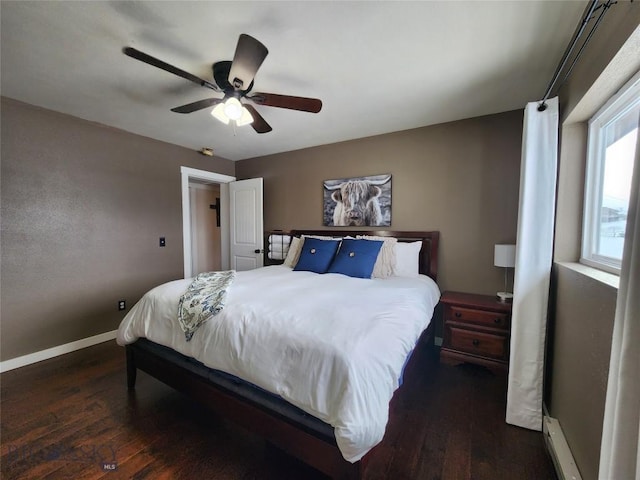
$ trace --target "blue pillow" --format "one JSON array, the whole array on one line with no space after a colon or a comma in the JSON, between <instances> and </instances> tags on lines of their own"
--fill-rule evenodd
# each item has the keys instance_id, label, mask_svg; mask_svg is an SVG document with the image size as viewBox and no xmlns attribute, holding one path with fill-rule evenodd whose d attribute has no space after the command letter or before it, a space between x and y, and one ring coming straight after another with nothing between
<instances>
[{"instance_id":1,"label":"blue pillow","mask_svg":"<svg viewBox=\"0 0 640 480\"><path fill-rule=\"evenodd\" d=\"M305 237L299 259L293 271L309 271L317 273L325 273L331 264L340 243L340 240L324 240Z\"/></svg>"},{"instance_id":2,"label":"blue pillow","mask_svg":"<svg viewBox=\"0 0 640 480\"><path fill-rule=\"evenodd\" d=\"M344 239L336 256L328 270L327 273L338 273L358 278L371 278L372 273L380 250L384 241L367 240L363 239Z\"/></svg>"}]
</instances>

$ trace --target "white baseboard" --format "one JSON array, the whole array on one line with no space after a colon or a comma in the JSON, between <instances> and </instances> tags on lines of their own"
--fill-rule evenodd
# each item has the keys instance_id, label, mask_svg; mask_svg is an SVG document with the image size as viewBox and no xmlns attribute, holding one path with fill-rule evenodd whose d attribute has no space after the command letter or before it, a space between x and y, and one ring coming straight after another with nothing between
<instances>
[{"instance_id":1,"label":"white baseboard","mask_svg":"<svg viewBox=\"0 0 640 480\"><path fill-rule=\"evenodd\" d=\"M58 346L0 362L0 373L1 373L28 365L55 357L114 339L116 338L117 330L111 331Z\"/></svg>"},{"instance_id":2,"label":"white baseboard","mask_svg":"<svg viewBox=\"0 0 640 480\"><path fill-rule=\"evenodd\" d=\"M558 420L545 415L543 421L543 431L546 444L554 464L556 471L559 480L583 480L575 462L570 449Z\"/></svg>"}]
</instances>

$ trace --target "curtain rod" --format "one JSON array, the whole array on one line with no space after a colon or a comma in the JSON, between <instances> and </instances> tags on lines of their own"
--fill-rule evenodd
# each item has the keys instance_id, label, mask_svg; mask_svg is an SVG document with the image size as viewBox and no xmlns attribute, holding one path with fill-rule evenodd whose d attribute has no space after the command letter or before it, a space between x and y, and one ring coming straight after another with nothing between
<instances>
[{"instance_id":1,"label":"curtain rod","mask_svg":"<svg viewBox=\"0 0 640 480\"><path fill-rule=\"evenodd\" d=\"M613 0L607 0L602 4L598 6L599 0L592 0L589 8L582 21L579 29L574 35L570 44L556 70L541 101L538 106L537 110L542 111L546 110L546 102L568 60L584 31L588 22L593 18L592 16L597 9L602 8L601 12L580 49L576 55L563 80L563 85L571 73L574 67L601 21L607 10L618 1Z\"/></svg>"}]
</instances>

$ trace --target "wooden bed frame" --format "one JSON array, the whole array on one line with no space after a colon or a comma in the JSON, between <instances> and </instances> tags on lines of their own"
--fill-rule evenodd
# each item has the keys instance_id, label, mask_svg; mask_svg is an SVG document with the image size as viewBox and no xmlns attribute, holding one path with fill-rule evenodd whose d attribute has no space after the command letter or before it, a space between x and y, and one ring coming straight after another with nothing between
<instances>
[{"instance_id":1,"label":"wooden bed frame","mask_svg":"<svg viewBox=\"0 0 640 480\"><path fill-rule=\"evenodd\" d=\"M332 427L297 408L280 398L228 374L208 368L198 361L145 339L140 339L126 347L127 373L127 383L129 390L134 390L137 370L141 370L194 399L205 404L226 418L260 435L275 446L335 479L362 479L368 455L354 464L344 460L337 446ZM394 237L401 241L423 241L420 257L420 272L437 280L437 259L439 232L365 231L337 230L299 230L273 233L341 236L370 235ZM433 321L421 337L421 342L433 342Z\"/></svg>"}]
</instances>

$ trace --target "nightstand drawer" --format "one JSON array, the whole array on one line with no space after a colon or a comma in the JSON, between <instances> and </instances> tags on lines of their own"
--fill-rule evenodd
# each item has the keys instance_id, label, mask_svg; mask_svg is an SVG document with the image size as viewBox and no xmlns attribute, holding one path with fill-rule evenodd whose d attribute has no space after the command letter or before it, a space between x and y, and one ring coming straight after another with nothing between
<instances>
[{"instance_id":1,"label":"nightstand drawer","mask_svg":"<svg viewBox=\"0 0 640 480\"><path fill-rule=\"evenodd\" d=\"M453 327L448 325L449 335L449 345L451 349L479 356L503 360L507 360L507 356L508 348L506 335L498 335Z\"/></svg>"},{"instance_id":2,"label":"nightstand drawer","mask_svg":"<svg viewBox=\"0 0 640 480\"><path fill-rule=\"evenodd\" d=\"M508 327L508 315L505 313L485 311L476 309L471 309L455 306L449 306L447 309L446 320L450 321L471 323L499 328L504 328Z\"/></svg>"}]
</instances>

